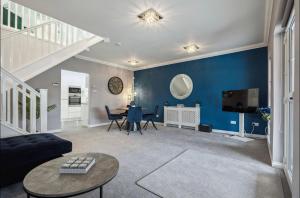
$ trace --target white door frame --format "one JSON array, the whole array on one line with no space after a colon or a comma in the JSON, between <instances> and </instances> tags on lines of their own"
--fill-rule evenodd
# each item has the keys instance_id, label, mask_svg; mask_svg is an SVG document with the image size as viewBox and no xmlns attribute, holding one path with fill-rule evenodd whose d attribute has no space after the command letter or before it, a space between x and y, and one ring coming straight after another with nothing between
<instances>
[{"instance_id":1,"label":"white door frame","mask_svg":"<svg viewBox=\"0 0 300 198\"><path fill-rule=\"evenodd\" d=\"M293 108L294 86L294 77L295 55L294 49L295 43L295 10L293 9L285 32L284 39L285 52L284 67L284 107L284 147L284 161L283 159L285 173L288 179L288 182L291 188L292 186L293 164Z\"/></svg>"}]
</instances>

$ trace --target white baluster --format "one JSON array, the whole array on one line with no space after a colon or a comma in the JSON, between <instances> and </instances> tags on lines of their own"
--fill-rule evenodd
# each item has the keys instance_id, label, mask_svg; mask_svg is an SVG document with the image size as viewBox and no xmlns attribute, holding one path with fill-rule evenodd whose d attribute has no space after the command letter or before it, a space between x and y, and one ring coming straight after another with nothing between
<instances>
[{"instance_id":1,"label":"white baluster","mask_svg":"<svg viewBox=\"0 0 300 198\"><path fill-rule=\"evenodd\" d=\"M1 13L0 11L1 15L0 18L1 16L1 25L3 25L4 12L3 11L4 4L4 0L2 0L0 1L1 3Z\"/></svg>"},{"instance_id":2,"label":"white baluster","mask_svg":"<svg viewBox=\"0 0 300 198\"><path fill-rule=\"evenodd\" d=\"M54 38L54 42L56 46L57 43L57 22L54 22L54 31L55 33Z\"/></svg>"},{"instance_id":3,"label":"white baluster","mask_svg":"<svg viewBox=\"0 0 300 198\"><path fill-rule=\"evenodd\" d=\"M34 22L33 26L34 26L38 25L37 20L37 12L35 11L33 11L34 15Z\"/></svg>"},{"instance_id":4,"label":"white baluster","mask_svg":"<svg viewBox=\"0 0 300 198\"><path fill-rule=\"evenodd\" d=\"M7 87L7 121L10 125L11 123L11 93L9 85Z\"/></svg>"},{"instance_id":5,"label":"white baluster","mask_svg":"<svg viewBox=\"0 0 300 198\"><path fill-rule=\"evenodd\" d=\"M17 85L15 81L13 83L13 95L12 99L13 105L13 110L12 114L13 118L13 125L16 129L18 126L18 114L19 116L18 111L18 94Z\"/></svg>"},{"instance_id":6,"label":"white baluster","mask_svg":"<svg viewBox=\"0 0 300 198\"><path fill-rule=\"evenodd\" d=\"M47 97L48 90L46 89L40 89L40 112L41 128L41 132L47 132L47 107L48 109L47 104L48 106Z\"/></svg>"},{"instance_id":7,"label":"white baluster","mask_svg":"<svg viewBox=\"0 0 300 198\"><path fill-rule=\"evenodd\" d=\"M75 43L74 42L74 29L72 25L71 27L71 44Z\"/></svg>"},{"instance_id":8,"label":"white baluster","mask_svg":"<svg viewBox=\"0 0 300 198\"><path fill-rule=\"evenodd\" d=\"M21 18L22 16L21 23L21 29L23 30L25 26L25 8L23 5L21 8L22 12L21 10L22 13Z\"/></svg>"},{"instance_id":9,"label":"white baluster","mask_svg":"<svg viewBox=\"0 0 300 198\"><path fill-rule=\"evenodd\" d=\"M29 26L26 28L30 28L31 26L31 11L33 10L29 9L28 10L28 22L27 26Z\"/></svg>"},{"instance_id":10,"label":"white baluster","mask_svg":"<svg viewBox=\"0 0 300 198\"><path fill-rule=\"evenodd\" d=\"M63 25L61 22L60 27L60 43L62 47L63 45Z\"/></svg>"},{"instance_id":11,"label":"white baluster","mask_svg":"<svg viewBox=\"0 0 300 198\"><path fill-rule=\"evenodd\" d=\"M51 45L51 34L52 28L51 30L52 26L51 28L51 22L48 27L48 36L49 40L48 45L48 51L49 53L52 52Z\"/></svg>"},{"instance_id":12,"label":"white baluster","mask_svg":"<svg viewBox=\"0 0 300 198\"><path fill-rule=\"evenodd\" d=\"M36 95L32 92L30 92L30 132L32 133L36 133Z\"/></svg>"},{"instance_id":13,"label":"white baluster","mask_svg":"<svg viewBox=\"0 0 300 198\"><path fill-rule=\"evenodd\" d=\"M2 109L1 107L2 112L1 117L1 119L4 123L7 120L6 117L7 102L6 97L7 97L6 84L6 77L3 73L1 76L2 83L1 81L1 85L2 99Z\"/></svg>"},{"instance_id":14,"label":"white baluster","mask_svg":"<svg viewBox=\"0 0 300 198\"><path fill-rule=\"evenodd\" d=\"M11 2L9 1L7 2L8 6L8 21L7 19L8 23L8 27L10 27L11 17L10 13L11 11Z\"/></svg>"},{"instance_id":15,"label":"white baluster","mask_svg":"<svg viewBox=\"0 0 300 198\"><path fill-rule=\"evenodd\" d=\"M27 105L26 100L27 97L26 94L27 96L26 89L23 85L22 98L22 127L23 131L26 131L26 117L27 111L26 112L27 107L26 109Z\"/></svg>"},{"instance_id":16,"label":"white baluster","mask_svg":"<svg viewBox=\"0 0 300 198\"><path fill-rule=\"evenodd\" d=\"M66 46L70 45L69 44L69 27L70 26L66 25Z\"/></svg>"},{"instance_id":17,"label":"white baluster","mask_svg":"<svg viewBox=\"0 0 300 198\"><path fill-rule=\"evenodd\" d=\"M18 4L15 4L15 22L14 26L15 24L15 29L18 29L18 22L17 24L18 20L17 21L18 17Z\"/></svg>"},{"instance_id":18,"label":"white baluster","mask_svg":"<svg viewBox=\"0 0 300 198\"><path fill-rule=\"evenodd\" d=\"M41 52L43 56L44 54L45 49L44 51L45 36L45 29L44 25L42 25L41 29L42 33L41 31L42 36L41 34L42 38L40 39L43 40L39 43L41 43Z\"/></svg>"}]
</instances>

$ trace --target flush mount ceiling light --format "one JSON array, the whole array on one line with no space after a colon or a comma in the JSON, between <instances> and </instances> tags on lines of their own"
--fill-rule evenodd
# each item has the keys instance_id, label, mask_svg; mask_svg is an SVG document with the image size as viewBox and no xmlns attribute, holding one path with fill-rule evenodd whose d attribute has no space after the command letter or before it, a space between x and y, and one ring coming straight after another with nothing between
<instances>
[{"instance_id":1,"label":"flush mount ceiling light","mask_svg":"<svg viewBox=\"0 0 300 198\"><path fill-rule=\"evenodd\" d=\"M193 53L199 50L201 48L196 44L191 44L183 47L184 49L187 53Z\"/></svg>"},{"instance_id":2,"label":"flush mount ceiling light","mask_svg":"<svg viewBox=\"0 0 300 198\"><path fill-rule=\"evenodd\" d=\"M139 61L135 59L132 59L127 62L133 66L137 65L139 62Z\"/></svg>"},{"instance_id":3,"label":"flush mount ceiling light","mask_svg":"<svg viewBox=\"0 0 300 198\"><path fill-rule=\"evenodd\" d=\"M157 11L152 8L151 8L147 10L138 15L138 18L142 21L147 24L153 24L158 22L164 18L157 12Z\"/></svg>"}]
</instances>

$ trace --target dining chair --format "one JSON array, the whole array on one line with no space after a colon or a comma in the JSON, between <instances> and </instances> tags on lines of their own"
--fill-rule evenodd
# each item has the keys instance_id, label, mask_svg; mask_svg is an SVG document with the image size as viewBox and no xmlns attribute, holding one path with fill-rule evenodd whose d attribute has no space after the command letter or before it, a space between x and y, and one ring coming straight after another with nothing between
<instances>
[{"instance_id":1,"label":"dining chair","mask_svg":"<svg viewBox=\"0 0 300 198\"><path fill-rule=\"evenodd\" d=\"M130 131L132 131L134 127L134 123L135 125L136 123L137 129L141 134L142 136L141 125L140 125L142 118L142 108L140 107L130 107L128 111L127 122L127 131L129 136Z\"/></svg>"},{"instance_id":2,"label":"dining chair","mask_svg":"<svg viewBox=\"0 0 300 198\"><path fill-rule=\"evenodd\" d=\"M121 126L122 128L125 122L126 124L128 114L128 110L126 110L126 111L120 114L120 116L121 114L124 119L122 123L121 122ZM129 109L129 108L132 106L128 105L125 107Z\"/></svg>"},{"instance_id":3,"label":"dining chair","mask_svg":"<svg viewBox=\"0 0 300 198\"><path fill-rule=\"evenodd\" d=\"M155 129L157 130L157 128L154 122L155 118L158 117L158 113L159 107L157 104L154 109L154 112L150 113L143 114L143 120L147 121L146 122L144 126L143 125L143 129L145 129L146 130L150 121L151 121L152 124Z\"/></svg>"},{"instance_id":4,"label":"dining chair","mask_svg":"<svg viewBox=\"0 0 300 198\"><path fill-rule=\"evenodd\" d=\"M106 104L105 107L107 114L108 118L111 122L109 128L106 130L109 131L114 121L115 122L116 122L117 125L120 131L121 131L121 127L118 122L118 120L122 120L123 116L119 114L113 114L109 111L111 110L109 108Z\"/></svg>"}]
</instances>

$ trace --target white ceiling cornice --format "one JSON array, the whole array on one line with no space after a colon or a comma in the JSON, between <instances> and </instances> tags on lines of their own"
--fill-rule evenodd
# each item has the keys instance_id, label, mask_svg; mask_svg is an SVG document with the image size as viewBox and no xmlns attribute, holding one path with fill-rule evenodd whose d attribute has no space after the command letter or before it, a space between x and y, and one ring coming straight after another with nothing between
<instances>
[{"instance_id":1,"label":"white ceiling cornice","mask_svg":"<svg viewBox=\"0 0 300 198\"><path fill-rule=\"evenodd\" d=\"M165 66L173 64L185 62L195 60L201 59L218 56L228 54L254 49L265 47L268 45L265 43L258 43L260 44L256 44L242 47L233 49L226 50L215 52L205 54L194 56L188 58L172 60L173 61L168 61L142 67L134 68L134 71L148 69L156 67Z\"/></svg>"},{"instance_id":2,"label":"white ceiling cornice","mask_svg":"<svg viewBox=\"0 0 300 198\"><path fill-rule=\"evenodd\" d=\"M215 52L189 57L190 58L179 59L163 62L151 65L148 65L140 67L134 67L134 68L129 66L121 65L105 61L80 55L76 55L75 57L79 59L97 63L109 66L116 67L129 70L132 71L137 71L147 69L169 65L179 63L196 60L212 57L229 54L239 52L265 47L267 47L267 43L258 43L260 44L256 44L232 49Z\"/></svg>"},{"instance_id":3,"label":"white ceiling cornice","mask_svg":"<svg viewBox=\"0 0 300 198\"><path fill-rule=\"evenodd\" d=\"M273 8L273 0L266 0L266 5L265 18L265 22L264 39L264 43L267 44L268 44L269 37L271 25L272 16Z\"/></svg>"},{"instance_id":4,"label":"white ceiling cornice","mask_svg":"<svg viewBox=\"0 0 300 198\"><path fill-rule=\"evenodd\" d=\"M74 56L79 59L88 61L101 64L114 67L125 69L130 70L131 70L132 72L133 68L126 66L113 63L97 59L88 57L86 56L78 55Z\"/></svg>"}]
</instances>

